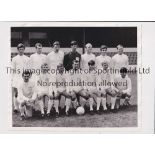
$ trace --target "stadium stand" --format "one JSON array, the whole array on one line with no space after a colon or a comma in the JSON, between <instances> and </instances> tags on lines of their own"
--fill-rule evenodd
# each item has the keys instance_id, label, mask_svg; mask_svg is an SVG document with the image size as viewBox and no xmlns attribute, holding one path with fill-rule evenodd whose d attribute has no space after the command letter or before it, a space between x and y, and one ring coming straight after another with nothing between
<instances>
[{"instance_id":1,"label":"stadium stand","mask_svg":"<svg viewBox=\"0 0 155 155\"><path fill-rule=\"evenodd\" d=\"M70 43L73 39L77 41L79 46L78 51L81 55L84 51L84 47L86 43L90 42L93 46L93 51L95 55L99 55L100 51L99 47L103 44L107 45L108 47L108 55L112 57L117 51L116 46L121 43L124 47L124 52L129 58L129 64L132 65L136 65L137 63L137 27L12 27L11 30L11 60L16 54L17 56L17 50L16 48L18 44L22 42L26 47L25 54L28 56L35 52L34 44L38 42L42 43L43 47L43 53L48 54L51 50L52 52L52 46L53 42L57 40L59 41L61 46L61 50L65 52L66 53L70 51Z\"/></svg>"}]
</instances>

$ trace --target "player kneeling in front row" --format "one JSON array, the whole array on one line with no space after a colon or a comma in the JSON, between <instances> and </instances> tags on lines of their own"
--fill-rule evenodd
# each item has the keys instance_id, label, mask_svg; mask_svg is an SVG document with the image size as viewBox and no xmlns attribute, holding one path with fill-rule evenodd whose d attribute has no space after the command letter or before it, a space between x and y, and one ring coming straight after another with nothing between
<instances>
[{"instance_id":1,"label":"player kneeling in front row","mask_svg":"<svg viewBox=\"0 0 155 155\"><path fill-rule=\"evenodd\" d=\"M68 76L66 74L66 80L67 84L66 91L66 101L65 99L66 110L65 110L67 117L69 114L69 110L71 106L72 104L72 106L76 112L77 107L81 106L80 105L80 98L86 98L86 96L83 90L82 83L81 85L82 79L82 70L80 70L80 64L79 60L74 60L72 63L73 69L69 71ZM71 83L74 85L69 85Z\"/></svg>"},{"instance_id":2,"label":"player kneeling in front row","mask_svg":"<svg viewBox=\"0 0 155 155\"><path fill-rule=\"evenodd\" d=\"M84 96L88 99L83 103L86 103L88 101L90 109L90 114L93 115L94 113L93 104L94 106L94 101L98 94L97 92L96 81L97 76L96 73L95 66L95 62L94 60L90 60L88 63L89 69L89 73L83 74L83 79L85 83L86 81L86 85L83 86L84 90L86 96Z\"/></svg>"},{"instance_id":3,"label":"player kneeling in front row","mask_svg":"<svg viewBox=\"0 0 155 155\"><path fill-rule=\"evenodd\" d=\"M56 117L59 117L59 104L61 96L63 96L67 97L68 95L66 93L65 87L66 77L65 77L63 64L59 64L58 66L57 64L57 69L55 74L51 75L52 77L51 76L51 81L50 81L53 85L50 86L49 91L49 99L47 112L47 116L50 116L50 112L53 105L54 105L56 113Z\"/></svg>"},{"instance_id":4,"label":"player kneeling in front row","mask_svg":"<svg viewBox=\"0 0 155 155\"><path fill-rule=\"evenodd\" d=\"M117 110L120 106L129 105L130 105L130 100L132 88L131 79L128 77L127 72L127 68L123 67L120 70L120 75L114 79L115 84L115 88L114 88L117 93L117 94L116 98L118 102L117 101L118 105L117 103L116 106Z\"/></svg>"},{"instance_id":5,"label":"player kneeling in front row","mask_svg":"<svg viewBox=\"0 0 155 155\"><path fill-rule=\"evenodd\" d=\"M45 105L46 97L49 98L49 89L48 85L49 81L49 76L48 71L49 69L47 64L45 63L41 65L41 73L38 77L37 84L37 102L36 100L37 105L35 106L39 106L39 110L41 111L41 117L43 118L45 115Z\"/></svg>"},{"instance_id":6,"label":"player kneeling in front row","mask_svg":"<svg viewBox=\"0 0 155 155\"><path fill-rule=\"evenodd\" d=\"M37 96L36 92L36 88L35 83L34 81L30 80L31 76L32 75L30 71L26 70L22 73L23 81L23 83L22 81L19 87L19 89L18 93L19 91L18 97L17 99L19 103L19 107L21 115L21 119L23 120L23 119L28 117L32 117L32 112L35 102Z\"/></svg>"},{"instance_id":7,"label":"player kneeling in front row","mask_svg":"<svg viewBox=\"0 0 155 155\"><path fill-rule=\"evenodd\" d=\"M47 117L50 117L50 113L51 109L53 106L53 104L56 112L56 117L59 117L59 95L57 91L53 90L51 91L49 91L49 98L47 112Z\"/></svg>"},{"instance_id":8,"label":"player kneeling in front row","mask_svg":"<svg viewBox=\"0 0 155 155\"><path fill-rule=\"evenodd\" d=\"M109 71L108 62L104 62L100 65L102 65L102 73L97 76L97 88L98 92L97 97L97 112L99 113L100 104L102 104L103 108L103 111L106 112L107 110L107 105L106 107L107 99L106 101L107 94L111 96L111 110L114 111L116 98L116 93L114 89L113 90L114 86L113 88L114 82L112 76Z\"/></svg>"}]
</instances>

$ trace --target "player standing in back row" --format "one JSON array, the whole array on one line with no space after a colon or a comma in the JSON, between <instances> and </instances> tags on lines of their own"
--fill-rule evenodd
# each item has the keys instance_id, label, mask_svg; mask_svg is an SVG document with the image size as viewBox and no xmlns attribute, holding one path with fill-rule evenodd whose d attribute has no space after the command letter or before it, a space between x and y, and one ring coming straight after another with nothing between
<instances>
[{"instance_id":1,"label":"player standing in back row","mask_svg":"<svg viewBox=\"0 0 155 155\"><path fill-rule=\"evenodd\" d=\"M100 49L101 53L101 55L97 56L96 59L96 65L97 69L101 69L102 67L102 63L106 62L107 64L108 62L108 66L110 69L111 65L111 60L112 60L110 56L107 55L107 46L105 45L101 45Z\"/></svg>"},{"instance_id":2,"label":"player standing in back row","mask_svg":"<svg viewBox=\"0 0 155 155\"><path fill-rule=\"evenodd\" d=\"M119 74L119 72L122 67L126 67L128 70L129 61L128 56L124 54L123 53L124 49L122 44L121 46L120 43L117 47L117 49L118 53L113 56L112 59L112 66L114 70L115 74L115 76L118 76Z\"/></svg>"},{"instance_id":3,"label":"player standing in back row","mask_svg":"<svg viewBox=\"0 0 155 155\"><path fill-rule=\"evenodd\" d=\"M57 41L56 40L53 44L53 51L48 54L47 57L47 63L49 67L50 70L54 69L55 71L57 69L57 65L62 64L63 64L64 56L64 51L63 53L60 49L60 43Z\"/></svg>"},{"instance_id":4,"label":"player standing in back row","mask_svg":"<svg viewBox=\"0 0 155 155\"><path fill-rule=\"evenodd\" d=\"M44 54L42 54L42 44L41 43L37 43L35 44L36 52L37 53L35 53L30 56L30 62L29 66L30 64L30 69L35 72L32 73L34 74L33 76L34 80L35 78L37 82L38 78L38 73L37 75L38 69L41 73L41 65L45 63L46 63L46 55Z\"/></svg>"},{"instance_id":5,"label":"player standing in back row","mask_svg":"<svg viewBox=\"0 0 155 155\"><path fill-rule=\"evenodd\" d=\"M68 71L72 69L73 68L72 64L74 60L79 61L80 63L81 59L81 55L77 52L77 49L78 45L76 41L71 41L71 48L72 48L70 52L64 56L64 60L63 64L66 70Z\"/></svg>"},{"instance_id":6,"label":"player standing in back row","mask_svg":"<svg viewBox=\"0 0 155 155\"><path fill-rule=\"evenodd\" d=\"M88 43L87 43L85 47L86 51L85 53L81 55L81 69L84 70L86 69L89 70L88 62L91 60L94 60L95 62L95 58L96 58L94 54L92 52L92 44Z\"/></svg>"}]
</instances>

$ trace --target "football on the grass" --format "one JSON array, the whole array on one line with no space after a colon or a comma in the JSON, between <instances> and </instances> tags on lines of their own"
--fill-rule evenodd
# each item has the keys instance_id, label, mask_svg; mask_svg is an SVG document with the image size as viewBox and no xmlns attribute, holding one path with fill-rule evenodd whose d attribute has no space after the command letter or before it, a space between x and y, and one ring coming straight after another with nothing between
<instances>
[{"instance_id":1,"label":"football on the grass","mask_svg":"<svg viewBox=\"0 0 155 155\"><path fill-rule=\"evenodd\" d=\"M76 109L76 113L79 115L83 115L85 112L84 108L81 106Z\"/></svg>"}]
</instances>

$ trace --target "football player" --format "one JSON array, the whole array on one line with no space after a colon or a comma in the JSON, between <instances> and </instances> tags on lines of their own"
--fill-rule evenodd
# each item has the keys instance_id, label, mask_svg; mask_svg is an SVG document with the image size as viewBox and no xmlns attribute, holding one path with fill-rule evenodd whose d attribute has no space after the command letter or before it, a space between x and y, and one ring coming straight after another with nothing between
<instances>
[{"instance_id":1,"label":"football player","mask_svg":"<svg viewBox=\"0 0 155 155\"><path fill-rule=\"evenodd\" d=\"M111 57L107 55L108 51L108 49L106 45L101 45L100 49L101 53L101 55L97 56L96 59L96 65L97 69L101 69L102 68L103 70L102 63L104 62L108 63L108 68L111 69L112 61ZM108 95L106 95L107 97L106 96L108 104L110 104L111 100L111 97Z\"/></svg>"},{"instance_id":2,"label":"football player","mask_svg":"<svg viewBox=\"0 0 155 155\"><path fill-rule=\"evenodd\" d=\"M80 62L78 60L74 60L72 66L73 66L72 68L74 69L72 69L68 72L68 76L66 73L66 80L67 84L68 84L66 88L66 92L68 96L67 98L66 96L65 106L66 104L66 115L69 115L69 110L72 103L74 110L76 110L76 109L80 104L80 98L87 98L84 96L86 96L83 90L82 83L81 84L82 80L82 76L83 76L81 69L80 71Z\"/></svg>"},{"instance_id":3,"label":"football player","mask_svg":"<svg viewBox=\"0 0 155 155\"><path fill-rule=\"evenodd\" d=\"M13 98L14 112L17 113L19 109L19 105L17 101L18 91L18 86L20 82L21 80L22 82L22 74L23 70L27 68L28 63L29 59L30 58L24 55L25 47L21 42L20 45L19 43L17 47L18 53L18 55L13 58L12 61L12 67L15 72L13 73L12 84L12 92Z\"/></svg>"},{"instance_id":4,"label":"football player","mask_svg":"<svg viewBox=\"0 0 155 155\"><path fill-rule=\"evenodd\" d=\"M50 69L55 69L56 70L57 69L57 65L59 64L63 64L64 56L64 52L60 50L60 43L57 41L56 40L53 44L53 50L55 51L50 52L47 56L47 63Z\"/></svg>"},{"instance_id":5,"label":"football player","mask_svg":"<svg viewBox=\"0 0 155 155\"><path fill-rule=\"evenodd\" d=\"M50 74L48 72L49 69L47 64L45 63L41 65L41 73L38 77L37 84L37 100L36 102L39 106L39 108L41 112L41 117L43 118L45 115L45 110L44 112L45 106L45 97L49 97L49 80Z\"/></svg>"},{"instance_id":6,"label":"football player","mask_svg":"<svg viewBox=\"0 0 155 155\"><path fill-rule=\"evenodd\" d=\"M119 108L119 105L130 105L130 99L131 95L132 87L131 79L128 77L127 73L127 71L128 73L127 68L123 67L120 70L120 75L114 78L115 86L115 90L117 93L116 99L117 99L119 103L117 108Z\"/></svg>"},{"instance_id":7,"label":"football player","mask_svg":"<svg viewBox=\"0 0 155 155\"><path fill-rule=\"evenodd\" d=\"M87 70L89 69L88 63L90 60L94 60L95 62L95 58L96 58L94 54L92 52L92 44L88 43L87 43L85 47L86 51L84 55L83 53L81 56L81 65L80 66L82 70L88 69Z\"/></svg>"},{"instance_id":8,"label":"football player","mask_svg":"<svg viewBox=\"0 0 155 155\"><path fill-rule=\"evenodd\" d=\"M78 44L77 41L71 41L71 51L64 56L64 60L63 64L65 68L65 70L69 71L70 70L73 68L72 64L74 60L76 60L80 62L81 60L81 56L77 51Z\"/></svg>"},{"instance_id":9,"label":"football player","mask_svg":"<svg viewBox=\"0 0 155 155\"><path fill-rule=\"evenodd\" d=\"M107 109L107 108L106 104L107 100L106 96L109 95L111 98L111 109L113 112L115 105L115 99L116 93L113 87L114 87L114 83L112 74L109 72L108 67L108 62L104 61L102 63L103 72L97 76L97 88L98 92L97 103L97 112L99 113L100 104L102 104L103 108L103 109L106 113Z\"/></svg>"},{"instance_id":10,"label":"football player","mask_svg":"<svg viewBox=\"0 0 155 155\"><path fill-rule=\"evenodd\" d=\"M118 53L113 56L112 59L112 66L114 70L114 74L115 76L119 76L119 72L122 67L126 67L128 69L129 62L128 57L126 54L123 54L124 48L122 47L124 46L119 44L117 47L117 51Z\"/></svg>"},{"instance_id":11,"label":"football player","mask_svg":"<svg viewBox=\"0 0 155 155\"><path fill-rule=\"evenodd\" d=\"M89 72L84 74L83 77L83 81L87 82L86 83L86 85L83 85L83 87L85 92L86 98L88 97L89 101L88 99L90 108L90 114L93 115L94 113L93 109L94 101L97 96L97 92L96 81L97 73L95 69L95 62L94 60L90 60L88 63L89 68ZM98 100L97 101L98 103Z\"/></svg>"},{"instance_id":12,"label":"football player","mask_svg":"<svg viewBox=\"0 0 155 155\"><path fill-rule=\"evenodd\" d=\"M111 57L107 55L107 46L105 45L101 45L100 50L101 51L101 55L97 56L96 59L96 65L97 69L103 68L102 67L102 63L104 62L108 63L108 66L110 69L111 65Z\"/></svg>"},{"instance_id":13,"label":"football player","mask_svg":"<svg viewBox=\"0 0 155 155\"><path fill-rule=\"evenodd\" d=\"M34 74L33 77L34 79L35 77L37 82L38 75L41 73L41 65L45 63L46 63L46 55L44 54L42 54L42 48L43 48L41 43L36 43L35 45L36 53L32 54L30 57L30 63L29 61L30 65L29 63L30 66L29 66L32 71L34 71L33 74ZM39 74L38 72L39 70Z\"/></svg>"},{"instance_id":14,"label":"football player","mask_svg":"<svg viewBox=\"0 0 155 155\"><path fill-rule=\"evenodd\" d=\"M67 97L68 95L66 93L66 77L64 73L64 68L62 63L61 63L57 65L57 71L56 73L52 75L50 82L53 84L51 86L50 84L49 91L50 98L49 100L47 112L47 116L50 116L50 112L53 105L54 105L56 112L56 117L59 117L59 104L61 96Z\"/></svg>"},{"instance_id":15,"label":"football player","mask_svg":"<svg viewBox=\"0 0 155 155\"><path fill-rule=\"evenodd\" d=\"M21 115L21 120L22 120L28 117L32 117L32 109L33 111L35 101L37 97L36 88L35 82L32 80L30 80L32 73L28 70L24 70L22 75L23 79L23 80L20 84L19 86L18 97L17 99L19 103L19 107Z\"/></svg>"}]
</instances>

